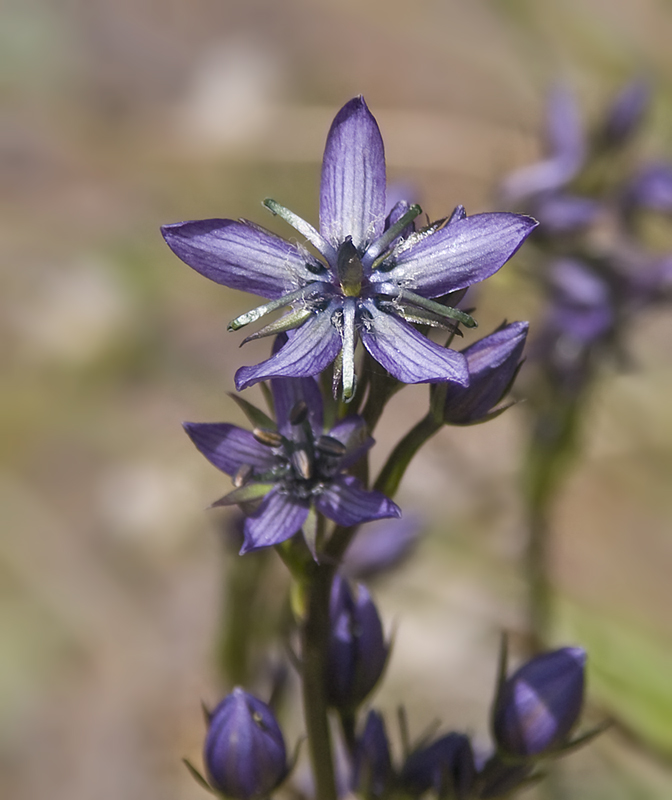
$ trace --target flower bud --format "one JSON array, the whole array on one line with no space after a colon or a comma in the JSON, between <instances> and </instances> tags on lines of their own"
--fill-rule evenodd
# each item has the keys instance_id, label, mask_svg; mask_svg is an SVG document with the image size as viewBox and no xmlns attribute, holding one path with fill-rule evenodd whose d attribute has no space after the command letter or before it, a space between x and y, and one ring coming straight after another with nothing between
<instances>
[{"instance_id":1,"label":"flower bud","mask_svg":"<svg viewBox=\"0 0 672 800\"><path fill-rule=\"evenodd\" d=\"M584 697L584 675L586 656L585 651L579 648L564 648L532 658L501 684L493 709L493 733L499 749L504 755L522 758L547 754L565 744L580 714Z\"/></svg>"},{"instance_id":2,"label":"flower bud","mask_svg":"<svg viewBox=\"0 0 672 800\"><path fill-rule=\"evenodd\" d=\"M444 411L444 420L447 424L458 425L466 425L485 420L493 408L507 392L519 366L528 330L528 322L514 322L499 329L468 347L462 351L467 360L470 382L466 388L453 383L448 383Z\"/></svg>"},{"instance_id":3,"label":"flower bud","mask_svg":"<svg viewBox=\"0 0 672 800\"><path fill-rule=\"evenodd\" d=\"M386 663L389 648L385 641L381 621L376 608L366 588L361 584L357 584L356 593L352 591L345 579L336 574L333 583L330 604L330 629L326 676L327 681L326 692L329 704L343 711L355 709L371 691L381 676Z\"/></svg>"},{"instance_id":4,"label":"flower bud","mask_svg":"<svg viewBox=\"0 0 672 800\"><path fill-rule=\"evenodd\" d=\"M284 778L287 772L286 749L282 733L270 708L264 703L237 686L215 709L211 716L204 747L204 761L211 788L233 800L260 800L267 797Z\"/></svg>"},{"instance_id":5,"label":"flower bud","mask_svg":"<svg viewBox=\"0 0 672 800\"><path fill-rule=\"evenodd\" d=\"M358 739L354 755L352 790L368 800L384 797L393 778L393 771L389 746L383 719L377 712L371 710L368 715L365 727L362 736Z\"/></svg>"},{"instance_id":6,"label":"flower bud","mask_svg":"<svg viewBox=\"0 0 672 800\"><path fill-rule=\"evenodd\" d=\"M411 753L404 764L400 778L400 783L404 790L414 796L419 796L431 788L435 791L438 798L454 798L460 800L470 797L476 776L474 757L469 737L458 733L449 733L434 742Z\"/></svg>"}]
</instances>

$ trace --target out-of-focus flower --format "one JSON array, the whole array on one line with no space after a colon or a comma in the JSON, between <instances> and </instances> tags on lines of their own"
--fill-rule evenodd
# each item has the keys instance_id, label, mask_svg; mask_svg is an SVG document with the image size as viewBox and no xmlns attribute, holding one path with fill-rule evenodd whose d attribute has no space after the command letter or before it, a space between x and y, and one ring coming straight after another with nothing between
<instances>
[{"instance_id":1,"label":"out-of-focus flower","mask_svg":"<svg viewBox=\"0 0 672 800\"><path fill-rule=\"evenodd\" d=\"M548 158L512 173L504 182L502 188L505 199L515 203L519 201L558 190L564 187L577 175L583 164L586 153L586 140L579 109L573 93L565 86L556 86L549 95L545 135Z\"/></svg>"},{"instance_id":2,"label":"out-of-focus flower","mask_svg":"<svg viewBox=\"0 0 672 800\"><path fill-rule=\"evenodd\" d=\"M269 706L237 686L212 712L204 747L204 762L211 787L217 792L232 800L263 800L284 780L288 770L286 751L283 735Z\"/></svg>"},{"instance_id":3,"label":"out-of-focus flower","mask_svg":"<svg viewBox=\"0 0 672 800\"><path fill-rule=\"evenodd\" d=\"M354 592L346 580L337 574L333 582L330 603L330 626L326 675L326 694L329 704L342 711L354 710L372 690L382 675L387 661L389 647L385 640L381 620L371 597L364 584L357 584Z\"/></svg>"},{"instance_id":4,"label":"out-of-focus flower","mask_svg":"<svg viewBox=\"0 0 672 800\"><path fill-rule=\"evenodd\" d=\"M264 204L290 224L317 249L321 259L315 257L303 246L290 243L249 222L217 219L179 223L163 227L163 234L170 248L191 267L217 283L261 295L270 301L232 321L230 329L238 329L275 310L292 309L248 339L290 331L286 344L265 362L237 370L236 386L239 390L271 377L303 377L317 375L336 359L344 398L349 399L355 391L354 353L358 337L373 358L398 380L408 383L451 381L466 386L468 375L463 356L428 340L410 323L460 321L469 326L476 324L468 315L434 300L485 279L494 273L513 255L537 223L529 217L507 213L480 214L446 223L442 221L415 232L409 227L422 210L417 205L386 218L386 173L383 141L377 124L361 96L349 101L337 114L328 133L322 168L319 231L289 210L268 199Z\"/></svg>"},{"instance_id":5,"label":"out-of-focus flower","mask_svg":"<svg viewBox=\"0 0 672 800\"><path fill-rule=\"evenodd\" d=\"M406 560L414 550L421 536L422 524L418 517L405 513L399 520L395 518L368 523L359 530L345 553L341 567L341 572L350 578L361 579L368 579L391 570Z\"/></svg>"},{"instance_id":6,"label":"out-of-focus flower","mask_svg":"<svg viewBox=\"0 0 672 800\"><path fill-rule=\"evenodd\" d=\"M633 177L624 190L624 201L627 207L639 207L664 213L672 213L672 164L665 162L653 162L642 167Z\"/></svg>"},{"instance_id":7,"label":"out-of-focus flower","mask_svg":"<svg viewBox=\"0 0 672 800\"><path fill-rule=\"evenodd\" d=\"M468 387L448 385L444 409L444 420L447 424L458 425L467 425L484 421L499 413L502 409L492 411L508 391L519 367L529 326L527 322L515 322L501 327L491 334L476 342L462 351L467 361L470 379Z\"/></svg>"},{"instance_id":8,"label":"out-of-focus flower","mask_svg":"<svg viewBox=\"0 0 672 800\"><path fill-rule=\"evenodd\" d=\"M353 760L353 769L352 790L367 800L377 800L384 797L388 791L394 778L394 774L384 721L381 715L372 709L368 714L364 730L357 742Z\"/></svg>"},{"instance_id":9,"label":"out-of-focus flower","mask_svg":"<svg viewBox=\"0 0 672 800\"><path fill-rule=\"evenodd\" d=\"M216 506L240 504L246 512L245 540L240 553L277 544L297 533L304 525L312 508L341 525L349 526L380 518L400 516L401 512L394 503L378 491L365 489L359 480L344 473L373 445L373 439L367 435L364 420L354 415L342 419L329 431L324 431L322 398L316 381L312 378L298 379L274 379L271 384L278 427L269 419L267 428L256 428L251 432L227 423L185 423L185 430L201 453L215 466L233 478L235 489L212 505Z\"/></svg>"},{"instance_id":10,"label":"out-of-focus flower","mask_svg":"<svg viewBox=\"0 0 672 800\"><path fill-rule=\"evenodd\" d=\"M465 735L452 732L427 745L416 750L409 755L401 771L399 782L405 791L414 796L420 796L430 789L434 790L438 798L455 798L455 800L465 800L470 797L476 777L476 769L470 739Z\"/></svg>"},{"instance_id":11,"label":"out-of-focus flower","mask_svg":"<svg viewBox=\"0 0 672 800\"><path fill-rule=\"evenodd\" d=\"M564 648L534 657L502 683L493 707L493 734L499 750L506 756L524 759L546 755L566 744L582 710L584 695L586 652L579 648Z\"/></svg>"},{"instance_id":12,"label":"out-of-focus flower","mask_svg":"<svg viewBox=\"0 0 672 800\"><path fill-rule=\"evenodd\" d=\"M608 110L605 119L602 129L599 133L599 142L614 146L621 146L630 139L640 126L650 102L650 85L646 80L636 79L625 85L618 94Z\"/></svg>"}]
</instances>

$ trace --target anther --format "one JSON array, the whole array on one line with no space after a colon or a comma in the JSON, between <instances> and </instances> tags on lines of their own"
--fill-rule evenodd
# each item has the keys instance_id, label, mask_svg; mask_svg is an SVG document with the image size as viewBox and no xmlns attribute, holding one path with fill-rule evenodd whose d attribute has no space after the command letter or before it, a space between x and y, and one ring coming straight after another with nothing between
<instances>
[{"instance_id":1,"label":"anther","mask_svg":"<svg viewBox=\"0 0 672 800\"><path fill-rule=\"evenodd\" d=\"M336 457L341 457L345 455L347 448L342 442L332 436L322 435L317 440L315 444L316 449L325 455Z\"/></svg>"},{"instance_id":2,"label":"anther","mask_svg":"<svg viewBox=\"0 0 672 800\"><path fill-rule=\"evenodd\" d=\"M239 488L245 485L250 479L253 473L253 469L251 465L247 464L242 464L234 474L232 480L234 487Z\"/></svg>"},{"instance_id":3,"label":"anther","mask_svg":"<svg viewBox=\"0 0 672 800\"><path fill-rule=\"evenodd\" d=\"M278 432L266 429L254 427L252 433L256 441L263 445L270 447L279 447L282 443L282 437Z\"/></svg>"},{"instance_id":4,"label":"anther","mask_svg":"<svg viewBox=\"0 0 672 800\"><path fill-rule=\"evenodd\" d=\"M308 414L308 407L305 401L299 400L293 406L289 414L289 421L292 426L298 426L303 424L307 418Z\"/></svg>"}]
</instances>

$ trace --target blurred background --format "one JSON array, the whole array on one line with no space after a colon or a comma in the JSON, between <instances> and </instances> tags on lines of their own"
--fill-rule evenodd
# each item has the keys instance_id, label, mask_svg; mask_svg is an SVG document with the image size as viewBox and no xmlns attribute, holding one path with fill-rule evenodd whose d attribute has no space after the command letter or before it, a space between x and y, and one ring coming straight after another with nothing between
<instances>
[{"instance_id":1,"label":"blurred background","mask_svg":"<svg viewBox=\"0 0 672 800\"><path fill-rule=\"evenodd\" d=\"M337 109L354 94L364 94L384 133L390 177L411 187L433 219L464 203L469 213L493 209L493 189L505 173L538 157L545 90L560 77L574 87L590 121L625 80L644 73L654 82L654 104L643 146L659 156L672 157L672 5L664 0L493 0L449 1L259 0L5 0L0 9L0 203L2 382L0 404L0 795L15 800L185 800L205 797L179 761L185 754L199 764L203 734L200 700L213 705L228 688L217 675L215 649L227 568L220 518L203 511L230 483L199 455L179 428L182 420L244 422L230 398L235 368L263 358L265 342L237 351L241 337L226 333L226 322L252 305L251 297L224 290L196 275L170 253L159 235L159 224L187 219L243 216L283 232L259 204L268 195L316 223L319 169L326 132ZM651 313L629 332L635 369L605 375L592 398L584 456L564 487L554 522L553 561L559 613L558 642L588 647L594 719L612 713L623 723L563 764L564 796L582 800L672 797L672 410L672 311ZM394 656L377 704L390 715L403 700L415 735L435 718L485 743L500 629L522 626L524 590L520 564L524 541L518 489L525 430L522 404L485 427L443 430L413 463L398 498L403 509L424 511L429 531L409 565L374 588L387 624L398 626ZM478 294L478 318L484 334L506 319L535 319L539 299L512 263ZM426 402L426 386L399 394L378 431L377 464ZM282 582L269 577L267 590L282 593Z\"/></svg>"}]
</instances>

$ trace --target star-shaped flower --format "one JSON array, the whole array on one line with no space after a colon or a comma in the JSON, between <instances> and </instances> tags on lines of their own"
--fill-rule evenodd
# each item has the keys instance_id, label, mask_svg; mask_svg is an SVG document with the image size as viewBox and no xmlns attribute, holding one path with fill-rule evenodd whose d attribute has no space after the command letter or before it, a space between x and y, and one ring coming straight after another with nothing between
<instances>
[{"instance_id":1,"label":"star-shaped flower","mask_svg":"<svg viewBox=\"0 0 672 800\"><path fill-rule=\"evenodd\" d=\"M476 323L464 313L435 300L484 279L496 272L516 251L537 223L529 217L510 213L486 213L468 217L462 213L415 232L412 221L422 212L419 206L398 205L386 218L386 169L383 143L379 128L361 96L349 101L337 114L328 133L322 168L319 230L270 199L264 205L291 224L317 251L319 259L301 244L287 242L251 222L220 219L186 222L164 226L163 234L170 248L192 268L215 282L266 297L270 301L236 319L229 326L233 331L277 309L290 309L288 313L249 338L289 331L288 340L282 349L258 365L239 369L235 379L239 390L271 377L304 377L317 375L336 359L336 377L342 381L344 399L352 398L355 388L354 354L358 337L372 357L400 382L412 383L451 381L465 386L470 380L464 356L433 342L420 333L411 323L438 325L457 320L470 326Z\"/></svg>"},{"instance_id":2,"label":"star-shaped flower","mask_svg":"<svg viewBox=\"0 0 672 800\"><path fill-rule=\"evenodd\" d=\"M184 423L185 430L201 453L220 470L233 477L235 489L213 505L241 504L248 513L245 523L242 554L252 550L278 544L294 535L303 527L308 541L309 514L313 509L342 526L350 526L376 519L401 516L399 508L380 492L366 490L358 479L344 473L374 444L361 417L352 415L338 421L330 431L324 431L322 398L316 381L312 378L297 379L275 379L271 381L277 424L266 418L263 426L250 431L228 423ZM252 415L259 421L262 412L255 410ZM258 503L250 510L249 504Z\"/></svg>"}]
</instances>

